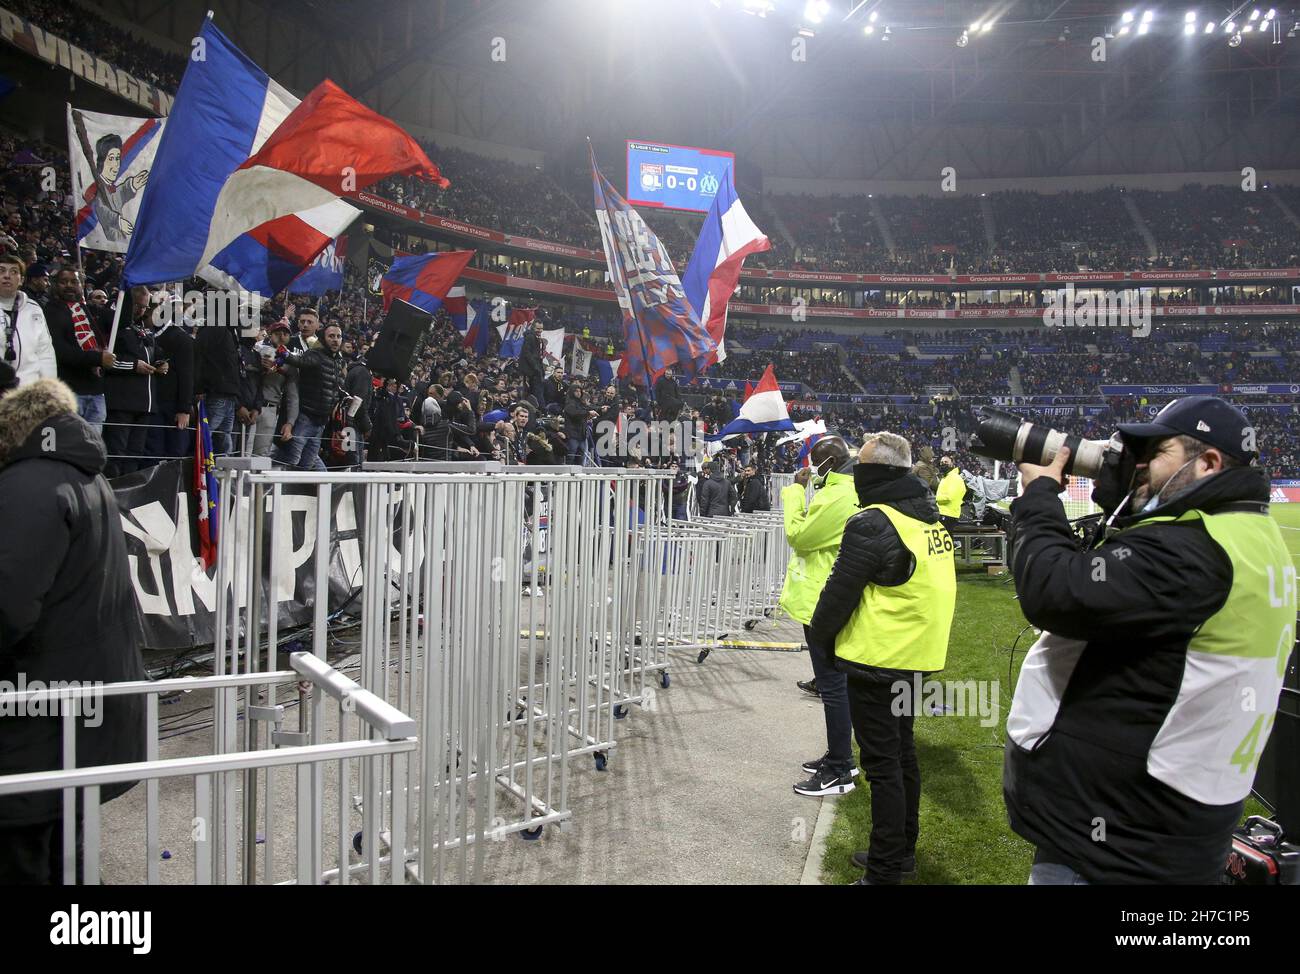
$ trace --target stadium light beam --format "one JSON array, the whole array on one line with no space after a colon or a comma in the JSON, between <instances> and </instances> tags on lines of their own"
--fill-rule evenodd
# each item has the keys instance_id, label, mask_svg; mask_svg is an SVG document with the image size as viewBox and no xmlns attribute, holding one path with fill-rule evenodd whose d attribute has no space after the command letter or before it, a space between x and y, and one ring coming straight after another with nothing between
<instances>
[{"instance_id":1,"label":"stadium light beam","mask_svg":"<svg viewBox=\"0 0 1300 974\"><path fill-rule=\"evenodd\" d=\"M967 46L969 42L969 36L968 31L963 30L955 42L955 45L959 48L963 48Z\"/></svg>"},{"instance_id":2,"label":"stadium light beam","mask_svg":"<svg viewBox=\"0 0 1300 974\"><path fill-rule=\"evenodd\" d=\"M1217 25L1212 21L1206 23L1204 33L1208 35L1213 34L1216 30Z\"/></svg>"},{"instance_id":3,"label":"stadium light beam","mask_svg":"<svg viewBox=\"0 0 1300 974\"><path fill-rule=\"evenodd\" d=\"M1197 14L1195 10L1190 10L1185 13L1184 21L1188 24L1193 24L1197 19Z\"/></svg>"},{"instance_id":4,"label":"stadium light beam","mask_svg":"<svg viewBox=\"0 0 1300 974\"><path fill-rule=\"evenodd\" d=\"M1184 35L1190 36L1196 34L1196 25L1193 23L1186 23L1184 27Z\"/></svg>"},{"instance_id":5,"label":"stadium light beam","mask_svg":"<svg viewBox=\"0 0 1300 974\"><path fill-rule=\"evenodd\" d=\"M1154 19L1154 12L1151 10L1146 10L1143 15L1142 19L1142 23L1146 24L1150 24Z\"/></svg>"},{"instance_id":6,"label":"stadium light beam","mask_svg":"<svg viewBox=\"0 0 1300 974\"><path fill-rule=\"evenodd\" d=\"M1133 22L1135 16L1133 11L1127 11L1122 14L1121 21L1124 24L1128 24Z\"/></svg>"},{"instance_id":7,"label":"stadium light beam","mask_svg":"<svg viewBox=\"0 0 1300 974\"><path fill-rule=\"evenodd\" d=\"M1137 33L1140 35L1146 35L1149 31L1150 27L1149 23L1144 21L1139 25Z\"/></svg>"},{"instance_id":8,"label":"stadium light beam","mask_svg":"<svg viewBox=\"0 0 1300 974\"><path fill-rule=\"evenodd\" d=\"M873 25L869 23L864 28L864 35L869 36L873 34L875 29Z\"/></svg>"},{"instance_id":9,"label":"stadium light beam","mask_svg":"<svg viewBox=\"0 0 1300 974\"><path fill-rule=\"evenodd\" d=\"M1252 10L1252 11L1248 19L1253 22L1259 19L1261 15L1260 9L1256 8Z\"/></svg>"}]
</instances>

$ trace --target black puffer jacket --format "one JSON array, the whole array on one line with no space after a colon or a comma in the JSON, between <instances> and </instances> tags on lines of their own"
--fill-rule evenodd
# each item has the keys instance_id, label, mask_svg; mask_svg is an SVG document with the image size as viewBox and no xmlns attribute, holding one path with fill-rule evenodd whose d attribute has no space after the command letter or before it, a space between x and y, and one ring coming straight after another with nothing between
<instances>
[{"instance_id":1,"label":"black puffer jacket","mask_svg":"<svg viewBox=\"0 0 1300 974\"><path fill-rule=\"evenodd\" d=\"M813 636L820 645L833 646L837 636L857 608L867 585L896 586L908 581L915 569L915 559L887 517L878 510L864 510L850 518L846 524L838 556L821 594L810 625ZM907 469L860 463L853 467L859 505L886 504L907 516L929 524L939 523L939 513L933 495L926 486ZM865 666L837 658L837 666L841 669L891 682L910 673L877 667Z\"/></svg>"},{"instance_id":2,"label":"black puffer jacket","mask_svg":"<svg viewBox=\"0 0 1300 974\"><path fill-rule=\"evenodd\" d=\"M289 354L285 361L298 371L300 402L300 411L319 423L327 420L342 394L345 380L345 363L340 352L331 353L323 343L305 352Z\"/></svg>"},{"instance_id":3,"label":"black puffer jacket","mask_svg":"<svg viewBox=\"0 0 1300 974\"><path fill-rule=\"evenodd\" d=\"M130 573L118 505L102 473L106 458L101 440L76 413L76 400L67 385L44 378L0 399L0 680L14 685L22 672L29 686L36 681L116 682L145 679L140 650L140 618ZM85 709L78 723L76 765L82 767L144 760L144 710L142 697L112 697L99 700L97 714ZM9 716L0 718L0 775L62 768L60 717ZM61 801L59 792L49 791L0 799L0 825L30 824L56 820ZM101 791L103 801L124 793L131 785L114 785ZM95 727L86 726L91 717L103 720Z\"/></svg>"}]
</instances>

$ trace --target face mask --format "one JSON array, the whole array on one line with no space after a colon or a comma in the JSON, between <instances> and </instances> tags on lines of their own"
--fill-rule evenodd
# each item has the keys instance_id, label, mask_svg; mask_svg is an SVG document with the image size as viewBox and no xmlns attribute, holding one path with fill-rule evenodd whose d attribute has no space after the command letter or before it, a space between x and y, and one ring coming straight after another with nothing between
<instances>
[{"instance_id":1,"label":"face mask","mask_svg":"<svg viewBox=\"0 0 1300 974\"><path fill-rule=\"evenodd\" d=\"M1161 496L1168 485L1175 480L1184 468L1193 462L1194 464L1196 457L1184 463L1172 476L1167 479L1165 483L1157 493L1153 495L1142 509L1141 513L1145 513L1155 509L1160 503Z\"/></svg>"},{"instance_id":2,"label":"face mask","mask_svg":"<svg viewBox=\"0 0 1300 974\"><path fill-rule=\"evenodd\" d=\"M817 466L811 479L814 489L820 489L825 483L834 463L834 457L829 457L821 464ZM826 466L827 470L823 471L822 466Z\"/></svg>"}]
</instances>

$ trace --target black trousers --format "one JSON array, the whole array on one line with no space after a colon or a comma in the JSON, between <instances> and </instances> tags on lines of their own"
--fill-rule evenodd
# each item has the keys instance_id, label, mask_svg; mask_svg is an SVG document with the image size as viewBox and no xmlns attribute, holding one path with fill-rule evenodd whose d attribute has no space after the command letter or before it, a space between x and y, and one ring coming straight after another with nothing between
<instances>
[{"instance_id":1,"label":"black trousers","mask_svg":"<svg viewBox=\"0 0 1300 974\"><path fill-rule=\"evenodd\" d=\"M18 885L63 885L63 818L29 825L0 826L0 887ZM81 799L78 795L78 815L76 827L76 881L79 885L83 880Z\"/></svg>"},{"instance_id":2,"label":"black trousers","mask_svg":"<svg viewBox=\"0 0 1300 974\"><path fill-rule=\"evenodd\" d=\"M849 708L854 731L859 747L862 772L870 787L872 826L869 843L867 877L872 884L897 884L901 882L903 858L914 855L919 829L920 773L913 738L913 704L911 684L906 691L908 704L900 716L893 712L896 695L891 681L874 681L850 672L848 679Z\"/></svg>"},{"instance_id":3,"label":"black trousers","mask_svg":"<svg viewBox=\"0 0 1300 974\"><path fill-rule=\"evenodd\" d=\"M102 436L109 459L106 466L105 475L110 478L132 473L151 465L153 461L138 459L145 455L150 426L150 414L115 410L109 409Z\"/></svg>"}]
</instances>

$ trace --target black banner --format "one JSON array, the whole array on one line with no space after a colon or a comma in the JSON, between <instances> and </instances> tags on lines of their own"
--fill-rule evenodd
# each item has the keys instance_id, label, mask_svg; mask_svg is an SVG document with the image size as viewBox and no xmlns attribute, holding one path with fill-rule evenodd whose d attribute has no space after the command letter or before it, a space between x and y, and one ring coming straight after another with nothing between
<instances>
[{"instance_id":1,"label":"black banner","mask_svg":"<svg viewBox=\"0 0 1300 974\"><path fill-rule=\"evenodd\" d=\"M192 490L192 460L170 461L111 481L120 509L132 581L145 623L145 648L177 650L214 643L216 627L216 564L205 571L198 556L196 499ZM311 622L314 610L317 497L314 485L283 485L275 599L281 629ZM331 494L328 607L332 613L344 605L361 585L361 531L364 497L360 487L334 484ZM219 524L225 551L247 551L252 543L248 508L252 501L245 498L240 535L231 546L227 532L235 531L235 524ZM264 600L260 617L266 627L272 543L270 514L264 511L262 564Z\"/></svg>"}]
</instances>

